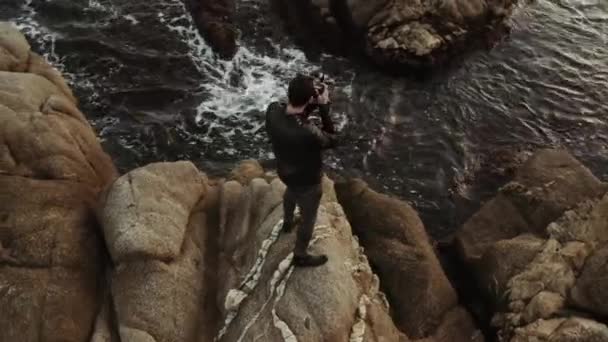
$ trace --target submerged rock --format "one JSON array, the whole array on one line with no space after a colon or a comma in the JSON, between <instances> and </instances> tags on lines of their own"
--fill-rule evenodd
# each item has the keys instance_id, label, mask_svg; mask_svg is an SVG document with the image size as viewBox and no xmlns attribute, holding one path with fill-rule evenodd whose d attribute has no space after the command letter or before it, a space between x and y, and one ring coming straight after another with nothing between
<instances>
[{"instance_id":1,"label":"submerged rock","mask_svg":"<svg viewBox=\"0 0 608 342\"><path fill-rule=\"evenodd\" d=\"M201 34L218 55L224 59L231 59L236 53L238 49L237 43L238 31L234 22L234 18L236 10L236 5L234 0L188 0L189 9L194 20Z\"/></svg>"}]
</instances>

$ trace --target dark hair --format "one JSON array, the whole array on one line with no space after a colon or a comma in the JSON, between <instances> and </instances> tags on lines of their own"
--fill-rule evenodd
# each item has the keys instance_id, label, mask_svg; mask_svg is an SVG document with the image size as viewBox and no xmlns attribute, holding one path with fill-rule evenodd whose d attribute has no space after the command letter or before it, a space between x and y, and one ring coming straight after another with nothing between
<instances>
[{"instance_id":1,"label":"dark hair","mask_svg":"<svg viewBox=\"0 0 608 342\"><path fill-rule=\"evenodd\" d=\"M288 98L290 104L297 107L302 106L308 103L309 99L316 94L314 86L314 82L312 78L301 74L298 74L294 79L290 81L288 89Z\"/></svg>"}]
</instances>

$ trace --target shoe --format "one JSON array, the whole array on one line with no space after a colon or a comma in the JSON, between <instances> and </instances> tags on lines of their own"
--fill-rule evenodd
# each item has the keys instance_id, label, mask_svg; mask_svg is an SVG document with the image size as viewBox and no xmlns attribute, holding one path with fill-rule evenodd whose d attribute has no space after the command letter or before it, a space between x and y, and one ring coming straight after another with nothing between
<instances>
[{"instance_id":1,"label":"shoe","mask_svg":"<svg viewBox=\"0 0 608 342\"><path fill-rule=\"evenodd\" d=\"M296 267L317 267L322 265L326 263L328 260L327 256L323 254L321 255L316 256L314 255L307 254L300 256L295 255L294 254L293 263Z\"/></svg>"}]
</instances>

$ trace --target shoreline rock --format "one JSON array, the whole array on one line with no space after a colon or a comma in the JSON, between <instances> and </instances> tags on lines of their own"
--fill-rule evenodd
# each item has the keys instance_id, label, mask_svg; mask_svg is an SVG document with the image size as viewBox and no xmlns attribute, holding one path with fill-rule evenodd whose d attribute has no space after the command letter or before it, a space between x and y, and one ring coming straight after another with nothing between
<instances>
[{"instance_id":1,"label":"shoreline rock","mask_svg":"<svg viewBox=\"0 0 608 342\"><path fill-rule=\"evenodd\" d=\"M318 46L339 54L363 54L380 66L393 70L399 70L405 68L428 68L443 64L469 46L472 41L485 40L496 31L505 30L505 20L511 13L517 0L443 0L439 1L421 0L373 0L369 1L353 0L330 1L326 0L311 0L296 2L285 0L274 0L275 6L285 19L287 25L295 36L307 46Z\"/></svg>"},{"instance_id":2,"label":"shoreline rock","mask_svg":"<svg viewBox=\"0 0 608 342\"><path fill-rule=\"evenodd\" d=\"M442 269L422 222L413 208L406 203L371 190L363 181L355 179L336 185L338 198L347 215L348 219L366 252L372 266L380 278L381 287L387 295L392 308L392 315L398 327L411 338L417 339L435 336L445 336L434 341L470 341L481 335L476 329L469 314L458 306L458 297ZM458 321L460 324L451 324L450 321Z\"/></svg>"},{"instance_id":3,"label":"shoreline rock","mask_svg":"<svg viewBox=\"0 0 608 342\"><path fill-rule=\"evenodd\" d=\"M496 197L484 205L457 233L456 242L462 261L474 274L477 285L482 295L489 299L494 312L492 322L501 340L514 342L525 341L535 338L539 341L560 341L567 336L571 336L568 341L608 340L608 327L600 322L606 313L604 306L608 279L598 266L606 263L608 253L604 253L608 240L607 184L601 182L585 167L564 150L538 150L518 169L514 180L500 189Z\"/></svg>"}]
</instances>

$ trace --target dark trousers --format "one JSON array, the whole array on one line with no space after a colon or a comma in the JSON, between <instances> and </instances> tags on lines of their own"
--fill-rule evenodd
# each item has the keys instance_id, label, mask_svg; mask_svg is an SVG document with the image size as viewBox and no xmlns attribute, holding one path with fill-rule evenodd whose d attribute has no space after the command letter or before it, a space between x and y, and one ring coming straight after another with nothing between
<instances>
[{"instance_id":1,"label":"dark trousers","mask_svg":"<svg viewBox=\"0 0 608 342\"><path fill-rule=\"evenodd\" d=\"M288 186L284 194L284 199L283 203L284 209L284 222L291 226L293 223L294 213L296 205L300 208L302 221L297 232L297 237L294 254L300 256L307 254L306 251L312 236L322 193L322 188L320 184L311 186L299 187Z\"/></svg>"}]
</instances>

